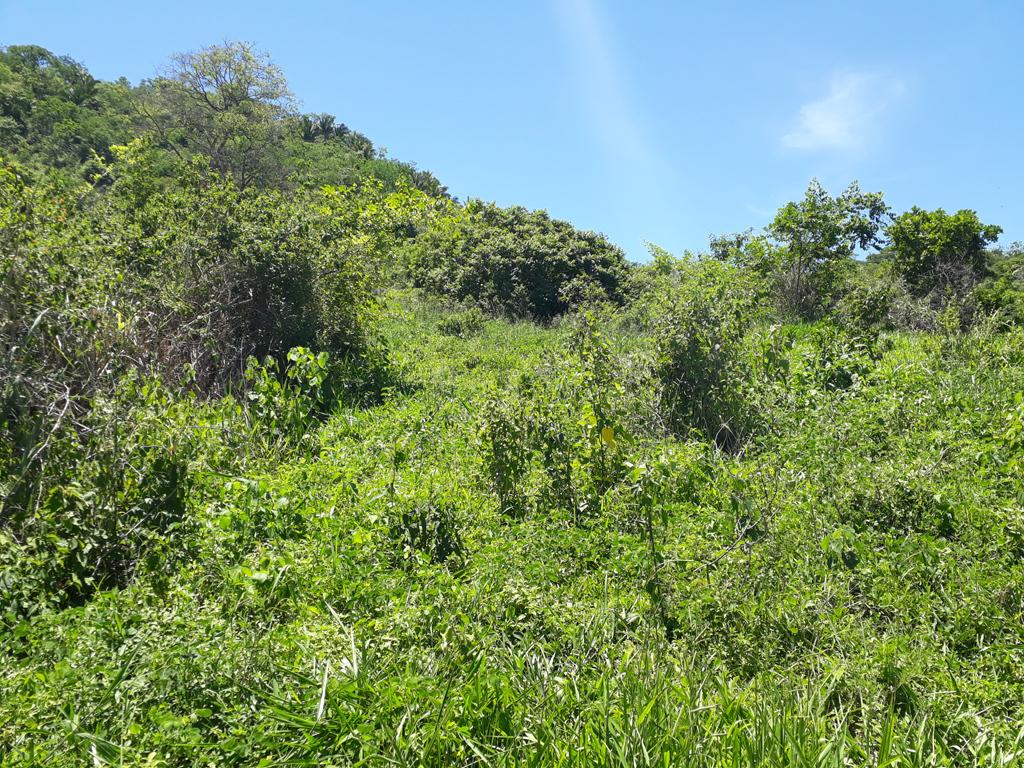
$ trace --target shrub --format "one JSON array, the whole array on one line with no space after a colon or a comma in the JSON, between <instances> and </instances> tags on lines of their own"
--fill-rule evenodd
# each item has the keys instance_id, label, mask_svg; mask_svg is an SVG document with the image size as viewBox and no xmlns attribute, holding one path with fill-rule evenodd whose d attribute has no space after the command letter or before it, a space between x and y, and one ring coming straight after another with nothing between
<instances>
[{"instance_id":1,"label":"shrub","mask_svg":"<svg viewBox=\"0 0 1024 768\"><path fill-rule=\"evenodd\" d=\"M656 372L662 387L662 400L668 423L673 430L684 434L693 431L727 449L735 448L750 424L742 388L747 365L743 349L744 335L757 313L756 294L749 275L728 264L708 259L697 260L687 257L676 262L673 282L650 307L653 312L652 328L658 359Z\"/></svg>"},{"instance_id":2,"label":"shrub","mask_svg":"<svg viewBox=\"0 0 1024 768\"><path fill-rule=\"evenodd\" d=\"M479 334L484 328L484 314L478 307L464 307L445 318L439 323L438 330L442 335L464 338Z\"/></svg>"},{"instance_id":3,"label":"shrub","mask_svg":"<svg viewBox=\"0 0 1024 768\"><path fill-rule=\"evenodd\" d=\"M127 268L138 274L148 295L155 357L172 370L188 363L196 372L199 385L206 388L237 377L245 358L273 356L282 360L290 348L302 346L336 354L364 354L373 348L378 303L373 291L372 265L352 242L360 224L345 208L354 202L336 195L315 205L297 205L275 192L239 191L231 180L208 175L199 160L182 175L182 190L150 198L147 207L132 213L133 229L123 242Z\"/></svg>"},{"instance_id":4,"label":"shrub","mask_svg":"<svg viewBox=\"0 0 1024 768\"><path fill-rule=\"evenodd\" d=\"M190 479L186 460L167 434L149 423L183 396L178 384L209 397L236 388L246 395L237 411L261 431L246 451L268 459L299 446L324 406L341 393L327 390L360 384L360 373L381 371L375 338L378 300L373 291L374 260L388 240L397 206L381 213L379 188L322 196L316 206L301 206L273 193L242 192L196 163L181 171L181 190L101 197L87 187L32 185L17 167L0 169L0 551L0 578L5 596L0 611L15 617L86 600L94 591L128 583L144 554L162 546L180 523ZM251 367L242 387L244 360L253 353L267 359L264 367ZM340 362L328 378L324 350L335 352ZM276 366L295 346L289 371L279 377Z\"/></svg>"},{"instance_id":5,"label":"shrub","mask_svg":"<svg viewBox=\"0 0 1024 768\"><path fill-rule=\"evenodd\" d=\"M134 575L141 559L167 543L181 526L192 481L185 457L163 433L152 417L168 408L167 391L155 382L139 382L130 376L122 381L113 398L95 394L88 410L71 414L75 404L69 401L63 419L36 421L37 433L23 447L21 473L15 472L0 489L0 622L12 622L50 608L80 604L98 590L124 586Z\"/></svg>"},{"instance_id":6,"label":"shrub","mask_svg":"<svg viewBox=\"0 0 1024 768\"><path fill-rule=\"evenodd\" d=\"M975 290L973 298L981 312L990 315L998 315L1003 322L1018 325L1024 323L1024 244L1014 243L1004 252L998 253L998 257L990 267L991 276L979 284Z\"/></svg>"},{"instance_id":7,"label":"shrub","mask_svg":"<svg viewBox=\"0 0 1024 768\"><path fill-rule=\"evenodd\" d=\"M623 253L602 235L576 230L568 222L552 219L543 211L529 211L521 207L502 208L493 203L470 201L459 216L422 234L409 252L409 268L416 285L438 295L461 301L471 300L492 311L518 317L549 319L568 311L580 297L590 300L599 292L610 300L620 300L619 287L628 269Z\"/></svg>"},{"instance_id":8,"label":"shrub","mask_svg":"<svg viewBox=\"0 0 1024 768\"><path fill-rule=\"evenodd\" d=\"M905 278L917 296L921 296L936 292L943 293L951 286L959 293L969 290L985 269L987 256L986 245L995 242L1002 231L1001 227L981 223L974 211L962 210L951 216L941 209L931 212L916 207L895 218L887 228L894 268Z\"/></svg>"},{"instance_id":9,"label":"shrub","mask_svg":"<svg viewBox=\"0 0 1024 768\"><path fill-rule=\"evenodd\" d=\"M844 391L861 384L874 371L875 341L871 336L854 335L826 322L814 325L809 336L812 349L804 354L806 365L806 377L810 385L827 392Z\"/></svg>"},{"instance_id":10,"label":"shrub","mask_svg":"<svg viewBox=\"0 0 1024 768\"><path fill-rule=\"evenodd\" d=\"M576 522L598 515L604 496L626 478L628 447L632 441L626 426L627 419L620 371L598 321L590 315L573 316L564 350L545 366L541 376L524 376L513 390L493 390L488 394L479 433L483 470L505 514L520 516L535 503L538 509L568 511Z\"/></svg>"},{"instance_id":11,"label":"shrub","mask_svg":"<svg viewBox=\"0 0 1024 768\"><path fill-rule=\"evenodd\" d=\"M840 324L852 330L861 331L895 328L894 309L899 301L905 301L909 298L905 284L899 279L880 278L871 280L867 279L857 280L851 284L833 311L833 315Z\"/></svg>"},{"instance_id":12,"label":"shrub","mask_svg":"<svg viewBox=\"0 0 1024 768\"><path fill-rule=\"evenodd\" d=\"M141 569L152 572L175 564L189 551L196 521L189 503L206 468L222 472L223 443L234 439L233 464L240 464L239 452L250 460L273 460L311 445L311 437L331 399L328 358L298 347L289 353L290 364L282 376L271 357L262 366L251 358L245 373L244 397L206 404L200 408L177 387L164 385L158 378L142 379L133 371L122 377L110 395L95 393L82 413L36 424L42 428L23 448L22 473L14 472L0 486L0 625L50 609L82 604L100 590L125 587ZM281 536L281 521L252 520L262 528L275 524L274 533Z\"/></svg>"}]
</instances>

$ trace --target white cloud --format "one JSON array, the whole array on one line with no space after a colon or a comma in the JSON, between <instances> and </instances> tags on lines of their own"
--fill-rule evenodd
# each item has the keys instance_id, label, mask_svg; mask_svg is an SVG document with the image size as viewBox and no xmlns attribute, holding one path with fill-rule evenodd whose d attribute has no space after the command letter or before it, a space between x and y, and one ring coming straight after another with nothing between
<instances>
[{"instance_id":1,"label":"white cloud","mask_svg":"<svg viewBox=\"0 0 1024 768\"><path fill-rule=\"evenodd\" d=\"M582 96L592 116L593 126L603 143L617 154L629 156L634 161L640 160L646 153L641 133L633 119L624 87L613 59L613 55L592 0L558 0L557 4L576 67Z\"/></svg>"},{"instance_id":2,"label":"white cloud","mask_svg":"<svg viewBox=\"0 0 1024 768\"><path fill-rule=\"evenodd\" d=\"M782 137L782 144L789 148L807 150L834 149L861 149L877 137L880 124L885 115L904 90L901 82L865 72L834 77L832 81L830 95L824 99L806 104L800 110L799 127Z\"/></svg>"}]
</instances>

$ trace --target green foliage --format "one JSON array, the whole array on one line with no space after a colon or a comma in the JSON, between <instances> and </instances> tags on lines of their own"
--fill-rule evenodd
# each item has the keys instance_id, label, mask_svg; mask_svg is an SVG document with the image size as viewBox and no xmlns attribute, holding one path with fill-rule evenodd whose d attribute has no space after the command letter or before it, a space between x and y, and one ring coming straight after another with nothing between
<instances>
[{"instance_id":1,"label":"green foliage","mask_svg":"<svg viewBox=\"0 0 1024 768\"><path fill-rule=\"evenodd\" d=\"M258 428L258 439L264 442L264 451L281 450L294 440L308 440L310 430L317 425L324 406L331 407L327 389L329 372L327 367L328 355L325 351L315 356L307 349L295 347L288 354L289 365L283 379L279 374L277 362L269 356L261 366L255 358L249 358L245 372L245 394L247 415Z\"/></svg>"},{"instance_id":2,"label":"green foliage","mask_svg":"<svg viewBox=\"0 0 1024 768\"><path fill-rule=\"evenodd\" d=\"M805 353L805 374L808 385L833 393L861 386L874 370L874 340L869 336L853 335L827 323L819 323L814 326L810 335L811 350Z\"/></svg>"},{"instance_id":3,"label":"green foliage","mask_svg":"<svg viewBox=\"0 0 1024 768\"><path fill-rule=\"evenodd\" d=\"M958 291L966 280L970 284L985 271L987 258L986 245L995 242L1002 231L1002 227L981 224L974 211L962 210L953 215L946 214L942 209L930 212L915 207L895 218L887 229L893 266L919 296L937 289L941 292L951 287Z\"/></svg>"},{"instance_id":4,"label":"green foliage","mask_svg":"<svg viewBox=\"0 0 1024 768\"><path fill-rule=\"evenodd\" d=\"M874 232L878 195L834 201L819 190L781 213L785 248L752 233L712 239L710 255L677 259L653 245L651 263L630 270L605 241L534 213L444 200L327 114L281 122L294 144L276 162L331 160L322 170L295 165L296 196L242 187L199 158L168 173L159 137L126 141L97 159L95 188L11 166L0 169L0 733L0 763L15 765L825 765L1018 765L1024 763L1024 472L1024 334L997 317L964 329L971 303L1005 313L1016 285L1016 254L988 254L995 283L936 302L913 301L884 268L845 288L828 275ZM833 316L813 326L766 324L780 270L807 256L800 280L836 304ZM29 74L66 101L92 97L50 76L72 63L14 51L36 68L0 64L0 104L15 104ZM466 304L384 287L399 278L396 248L419 231L407 263L447 298L463 280ZM483 318L486 303L504 313L542 315L584 308L546 325ZM932 333L905 332L917 310ZM18 146L34 164L46 140ZM348 183L313 190L316 173Z\"/></svg>"},{"instance_id":5,"label":"green foliage","mask_svg":"<svg viewBox=\"0 0 1024 768\"><path fill-rule=\"evenodd\" d=\"M296 206L274 194L244 193L195 167L182 170L183 190L162 193L145 185L145 158L116 173L115 195L101 200L85 187L31 187L15 167L0 173L3 277L0 287L0 446L0 535L4 538L2 614L7 622L51 608L79 604L99 590L126 586L152 558L173 566L182 549L174 542L185 519L185 499L194 480L180 439L159 425L164 414L176 412L182 391L214 392L239 386L245 407L237 413L227 406L227 422L243 417L250 438L242 453L268 459L309 448L308 435L335 402L357 396L382 362L374 332L378 303L372 292L372 263L396 227L391 217L406 208L373 189L323 196L315 206ZM243 380L237 366L248 351L270 356L263 367L249 365ZM133 383L156 372L185 389ZM326 351L315 354L297 346L300 342L338 354L338 363L328 367ZM279 377L274 357L293 364Z\"/></svg>"},{"instance_id":6,"label":"green foliage","mask_svg":"<svg viewBox=\"0 0 1024 768\"><path fill-rule=\"evenodd\" d=\"M497 496L500 510L505 514L517 516L526 510L526 490L527 476L534 458L534 447L529 435L532 424L532 414L529 401L522 397L511 396L507 391L494 390L484 402L484 417L479 434L481 442L481 460L491 485Z\"/></svg>"},{"instance_id":7,"label":"green foliage","mask_svg":"<svg viewBox=\"0 0 1024 768\"><path fill-rule=\"evenodd\" d=\"M770 241L766 235L754 235L752 229L742 233L709 237L709 251L711 256L720 261L732 264L752 276L764 281L764 298L770 298L771 283L776 280L786 257L785 251Z\"/></svg>"},{"instance_id":8,"label":"green foliage","mask_svg":"<svg viewBox=\"0 0 1024 768\"><path fill-rule=\"evenodd\" d=\"M235 41L203 48L195 52L174 54L161 77L144 85L137 92L136 102L146 127L156 135L163 146L171 150L181 159L198 154L205 156L214 170L221 175L232 174L241 190L252 184L277 183L280 169L276 159L284 134L283 118L294 109L294 100L283 74L266 53L247 42Z\"/></svg>"},{"instance_id":9,"label":"green foliage","mask_svg":"<svg viewBox=\"0 0 1024 768\"><path fill-rule=\"evenodd\" d=\"M493 320L466 339L435 333L443 309L409 293L383 326L412 386L355 409L332 405L334 363L308 350L294 350L289 370L252 365L238 397L203 402L146 379L123 381L116 408L94 416L125 448L126 521L168 486L160 456L176 457L183 518L151 531L122 556L128 577L110 575L62 609L31 576L47 572L37 551L3 571L36 612L3 624L0 735L11 762L160 764L389 761L405 765L550 764L724 765L765 763L875 765L881 760L942 765L1020 762L1020 645L1022 526L1018 461L1022 417L1019 337L975 331L972 344L949 349L921 334L883 334L874 345L831 326L775 328L750 322L737 345L750 404L771 410L772 424L733 455L666 435L651 418L657 361L646 337L616 315L579 316L550 328ZM681 298L735 266L665 258L665 282ZM81 498L38 513L69 521L99 496ZM135 496L131 463L154 480ZM100 466L86 462L77 477L83 489ZM94 574L68 554L68 573Z\"/></svg>"},{"instance_id":10,"label":"green foliage","mask_svg":"<svg viewBox=\"0 0 1024 768\"><path fill-rule=\"evenodd\" d=\"M5 544L0 569L4 588L0 614L9 623L48 609L80 604L99 590L124 586L143 572L161 578L191 552L197 519L187 503L204 469L222 470L238 463L238 453L264 461L316 451L312 437L334 400L328 356L297 348L288 353L290 364L282 377L271 358L263 366L250 359L240 401L228 398L203 410L176 388L128 374L119 382L111 399L97 393L84 415L66 416L67 425L41 423L49 432L23 447L22 469L38 468L37 472L23 472L0 487L0 518L6 521L0 535ZM240 510L216 521L218 525L252 537L260 529L282 537L302 522L287 512L287 504L273 498L273 504L245 504ZM239 484L252 491L247 480Z\"/></svg>"},{"instance_id":11,"label":"green foliage","mask_svg":"<svg viewBox=\"0 0 1024 768\"><path fill-rule=\"evenodd\" d=\"M172 444L164 444L151 419L168 404L167 393L154 383L125 382L112 401L97 395L86 413L67 413L55 424L38 417L34 439L21 447L21 471L0 486L1 551L2 596L0 616L8 624L48 609L80 604L96 591L126 585L135 574L141 559L180 536L191 481L185 460ZM66 412L75 405L67 401Z\"/></svg>"},{"instance_id":12,"label":"green foliage","mask_svg":"<svg viewBox=\"0 0 1024 768\"><path fill-rule=\"evenodd\" d=\"M119 362L132 355L136 340L130 319L140 302L127 288L117 260L98 235L91 193L68 185L30 186L25 174L15 166L0 169L0 381L4 407L2 427L6 440L0 441L3 467L20 466L19 473L31 473L38 446L45 445L48 428L87 409L90 396L115 380L124 368Z\"/></svg>"},{"instance_id":13,"label":"green foliage","mask_svg":"<svg viewBox=\"0 0 1024 768\"><path fill-rule=\"evenodd\" d=\"M470 306L461 309L450 315L439 323L438 330L442 335L454 336L464 338L480 333L484 325L485 319L483 312L478 307Z\"/></svg>"},{"instance_id":14,"label":"green foliage","mask_svg":"<svg viewBox=\"0 0 1024 768\"><path fill-rule=\"evenodd\" d=\"M990 277L979 284L974 292L973 299L977 302L979 310L987 315L995 314L1007 323L1019 325L1024 323L1024 244L1015 241L1004 251L997 251L989 263Z\"/></svg>"},{"instance_id":15,"label":"green foliage","mask_svg":"<svg viewBox=\"0 0 1024 768\"><path fill-rule=\"evenodd\" d=\"M656 376L661 383L663 407L669 428L683 436L692 431L729 449L735 448L751 426L751 416L746 409L743 381L749 371L743 348L744 335L758 314L756 286L743 271L727 263L708 259L696 260L688 256L672 262L671 284L658 294L648 310L657 352Z\"/></svg>"},{"instance_id":16,"label":"green foliage","mask_svg":"<svg viewBox=\"0 0 1024 768\"><path fill-rule=\"evenodd\" d=\"M881 193L862 193L855 181L839 197L833 198L813 178L803 201L790 203L781 209L767 229L771 235L785 246L781 265L780 294L783 308L797 317L813 317L824 307L828 307L839 297L852 270L854 248L876 247L880 243L879 230L888 213Z\"/></svg>"},{"instance_id":17,"label":"green foliage","mask_svg":"<svg viewBox=\"0 0 1024 768\"><path fill-rule=\"evenodd\" d=\"M547 320L564 313L573 306L571 298L586 283L614 302L618 298L619 285L627 273L623 253L599 234L577 231L567 222L552 219L543 211L530 212L521 207L501 208L494 204L471 200L463 210L449 218L438 221L435 226L419 236L408 252L408 268L416 284L434 294L459 301L472 300L491 312Z\"/></svg>"},{"instance_id":18,"label":"green foliage","mask_svg":"<svg viewBox=\"0 0 1024 768\"><path fill-rule=\"evenodd\" d=\"M566 356L549 362L544 377L522 377L514 391L492 391L487 399L480 433L483 465L504 512L518 516L531 509L564 510L576 521L598 516L605 495L626 477L627 446L633 441L627 429L627 414L622 405L623 389L611 349L595 317L585 314L577 317L566 341ZM536 487L530 489L530 473L539 469Z\"/></svg>"},{"instance_id":19,"label":"green foliage","mask_svg":"<svg viewBox=\"0 0 1024 768\"><path fill-rule=\"evenodd\" d=\"M291 347L304 346L352 358L379 359L374 328L381 307L374 293L383 256L396 240L396 230L419 209L416 195L388 196L378 187L326 192L301 205L274 193L241 192L232 181L209 176L200 162L180 170L182 189L159 193L146 183L145 160L129 157L114 168L116 197L98 201L82 188L31 189L17 170L4 174L4 236L3 331L7 354L18 356L18 369L57 372L92 391L101 376L114 377L130 366L176 371L188 364L205 392L237 377L247 356L284 358Z\"/></svg>"},{"instance_id":20,"label":"green foliage","mask_svg":"<svg viewBox=\"0 0 1024 768\"><path fill-rule=\"evenodd\" d=\"M65 56L57 56L39 46L9 46L0 50L0 144L7 159L15 159L39 173L58 172L72 179L91 181L103 169L96 159L111 160L110 145L126 143L129 135L130 98L125 84L98 81L80 64Z\"/></svg>"},{"instance_id":21,"label":"green foliage","mask_svg":"<svg viewBox=\"0 0 1024 768\"><path fill-rule=\"evenodd\" d=\"M864 332L895 328L897 320L897 305L904 302L909 298L906 285L900 280L887 277L860 279L852 281L834 309L834 316L841 325L851 329Z\"/></svg>"}]
</instances>

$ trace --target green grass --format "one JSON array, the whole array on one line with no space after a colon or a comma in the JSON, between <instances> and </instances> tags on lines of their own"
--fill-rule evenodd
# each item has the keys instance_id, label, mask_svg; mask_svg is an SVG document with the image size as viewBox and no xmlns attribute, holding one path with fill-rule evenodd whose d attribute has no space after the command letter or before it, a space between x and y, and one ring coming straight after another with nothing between
<instances>
[{"instance_id":1,"label":"green grass","mask_svg":"<svg viewBox=\"0 0 1024 768\"><path fill-rule=\"evenodd\" d=\"M160 558L139 571L126 589L100 592L82 605L8 623L0 672L0 760L6 765L270 765L819 766L1016 765L1024 763L1024 480L1013 460L1014 393L1024 391L1021 335L950 338L896 334L881 337L874 357L835 347L826 371L813 332L795 332L788 377L752 379L740 394L758 418L739 451L724 454L694 434L672 434L661 417L649 339L611 317L596 341L570 319L549 327L491 319L461 335L437 332L450 313L412 293L401 295L385 329L399 382L374 404L341 406L325 423L294 422L281 442L267 438L271 414L254 423L227 403L152 408L149 438L189 457L188 515ZM588 414L616 421L616 446L603 443ZM858 373L844 390L821 385L838 365ZM743 349L757 363L759 329L753 329Z\"/></svg>"}]
</instances>

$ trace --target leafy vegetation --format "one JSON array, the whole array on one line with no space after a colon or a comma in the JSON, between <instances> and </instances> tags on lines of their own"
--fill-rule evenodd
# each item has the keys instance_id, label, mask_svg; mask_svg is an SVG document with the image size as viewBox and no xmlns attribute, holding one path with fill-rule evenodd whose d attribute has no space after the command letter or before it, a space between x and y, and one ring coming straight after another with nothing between
<instances>
[{"instance_id":1,"label":"leafy vegetation","mask_svg":"<svg viewBox=\"0 0 1024 768\"><path fill-rule=\"evenodd\" d=\"M840 197L832 198L814 179L810 185L803 201L789 204L780 210L768 229L772 236L784 245L780 267L780 293L786 310L799 317L813 317L824 307L831 305L841 293L852 269L854 247L865 249L877 245L880 226L888 211L881 193L862 193L855 181Z\"/></svg>"},{"instance_id":2,"label":"leafy vegetation","mask_svg":"<svg viewBox=\"0 0 1024 768\"><path fill-rule=\"evenodd\" d=\"M501 208L495 204L471 201L457 213L424 232L407 250L408 268L416 285L434 294L461 302L469 300L495 313L546 320L553 318L580 304L595 301L615 301L619 299L619 284L627 274L623 252L599 234L577 231L567 222L552 219L543 211L528 211L521 207Z\"/></svg>"},{"instance_id":3,"label":"leafy vegetation","mask_svg":"<svg viewBox=\"0 0 1024 768\"><path fill-rule=\"evenodd\" d=\"M64 172L80 178L98 172L97 158L108 161L113 159L109 146L125 143L131 134L125 121L129 112L127 88L124 83L107 83L94 79L82 65L67 57L58 57L39 46L8 46L0 52L0 138L6 160L16 159L37 169Z\"/></svg>"},{"instance_id":4,"label":"leafy vegetation","mask_svg":"<svg viewBox=\"0 0 1024 768\"><path fill-rule=\"evenodd\" d=\"M997 226L982 224L973 211L963 210L951 216L940 209L932 213L915 208L894 219L887 230L892 242L890 250L895 268L918 291L925 293L937 287L944 288L956 280L958 271L966 271L970 278L984 273L987 263L985 247L996 241L1003 230Z\"/></svg>"},{"instance_id":5,"label":"leafy vegetation","mask_svg":"<svg viewBox=\"0 0 1024 768\"><path fill-rule=\"evenodd\" d=\"M630 265L608 241L537 212L448 199L436 179L383 156L328 114L292 115L281 92L249 91L246 113L264 138L250 145L236 122L196 113L197 127L170 120L191 87L185 69L252 67L275 88L285 83L270 61L239 42L176 58L181 78L139 86L99 83L83 98L84 67L36 48L14 46L0 53L3 163L0 184L0 765L581 765L1004 766L1024 764L1024 329L1020 324L1020 247L989 248L998 232L969 213L889 215L879 193L830 196L815 183L764 232L714 237L706 254L674 256L652 245L648 264ZM189 136L227 130L222 156ZM951 265L969 270L970 280L945 288ZM917 226L919 254L895 234ZM139 109L167 122L143 131ZM854 260L854 247L878 249L870 263ZM45 116L66 109L63 128Z\"/></svg>"}]
</instances>

